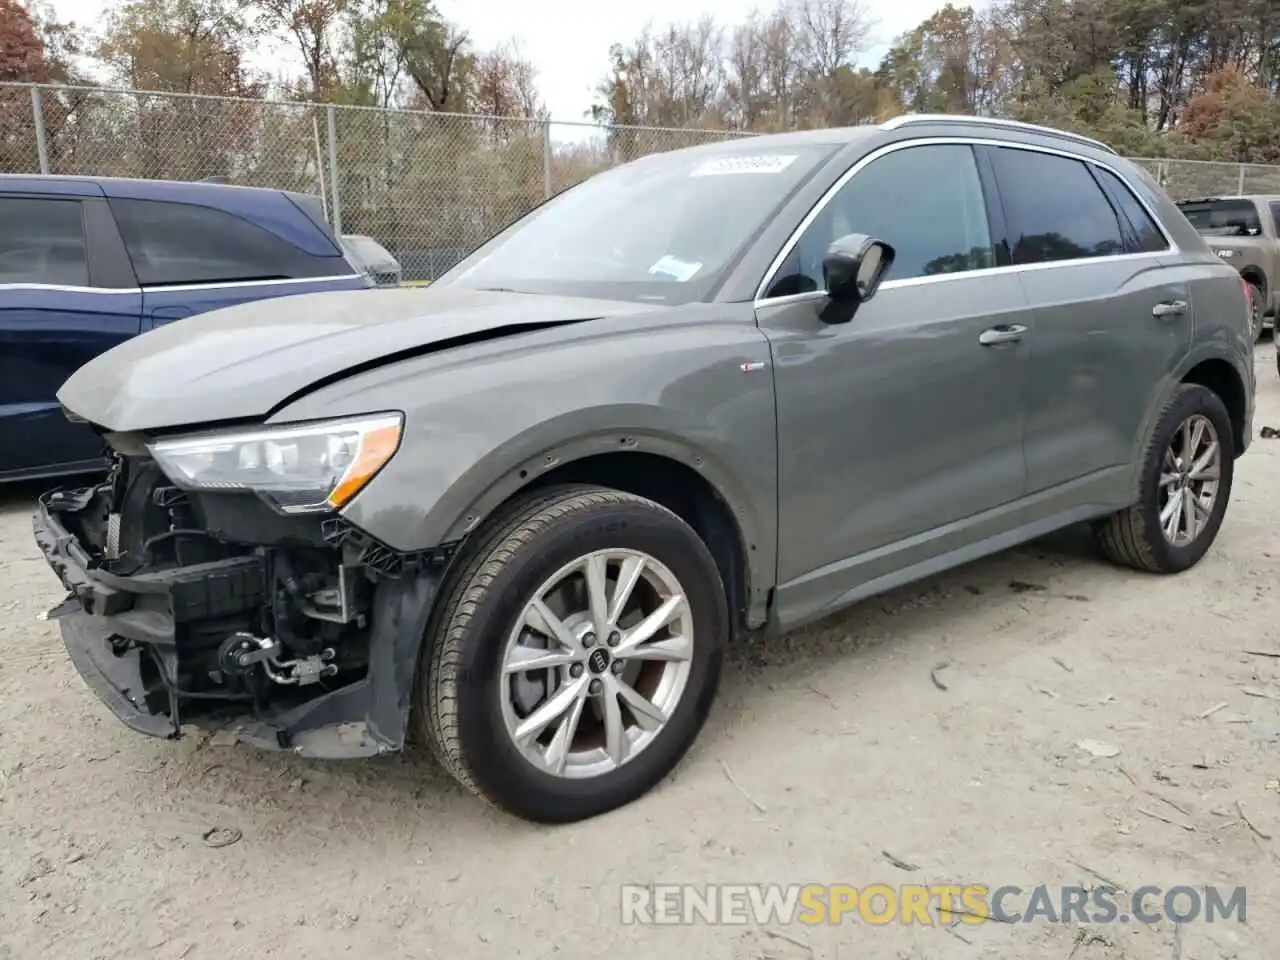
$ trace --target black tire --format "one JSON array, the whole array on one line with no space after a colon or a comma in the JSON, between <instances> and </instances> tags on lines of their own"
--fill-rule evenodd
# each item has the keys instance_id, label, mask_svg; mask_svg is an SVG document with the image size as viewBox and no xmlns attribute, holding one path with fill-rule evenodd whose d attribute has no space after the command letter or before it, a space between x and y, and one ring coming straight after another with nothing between
<instances>
[{"instance_id":1,"label":"black tire","mask_svg":"<svg viewBox=\"0 0 1280 960\"><path fill-rule=\"evenodd\" d=\"M1229 503L1235 456L1235 439L1228 412L1216 393L1200 385L1184 384L1179 386L1161 414L1145 451L1137 499L1132 506L1113 515L1098 527L1098 539L1103 554L1115 563L1146 572L1161 573L1179 573L1197 564L1215 540ZM1158 487L1164 453L1185 421L1196 414L1205 416L1217 431L1221 454L1217 496L1206 526L1192 542L1177 547L1164 536L1159 523Z\"/></svg>"},{"instance_id":2,"label":"black tire","mask_svg":"<svg viewBox=\"0 0 1280 960\"><path fill-rule=\"evenodd\" d=\"M675 514L648 499L609 489L579 485L543 491L509 511L476 536L443 586L421 662L413 706L414 724L444 768L473 793L518 817L541 823L568 823L596 816L636 800L665 778L690 748L705 722L717 690L729 627L726 593L714 560L700 537ZM683 586L693 621L695 641L687 687L665 727L645 749L613 771L588 779L557 777L526 761L508 735L502 714L501 660L508 634L533 592L561 567L590 552L611 548L640 549L666 565Z\"/></svg>"},{"instance_id":3,"label":"black tire","mask_svg":"<svg viewBox=\"0 0 1280 960\"><path fill-rule=\"evenodd\" d=\"M1264 319L1266 311L1265 291L1257 284L1251 280L1247 282L1249 290L1251 315L1250 320L1254 343L1258 342L1262 337L1264 330Z\"/></svg>"}]
</instances>

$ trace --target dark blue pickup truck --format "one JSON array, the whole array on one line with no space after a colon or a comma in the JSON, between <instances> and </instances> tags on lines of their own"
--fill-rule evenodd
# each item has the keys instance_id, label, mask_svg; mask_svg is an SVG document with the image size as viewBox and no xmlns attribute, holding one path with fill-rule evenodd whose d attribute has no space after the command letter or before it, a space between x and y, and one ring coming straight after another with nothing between
<instances>
[{"instance_id":1,"label":"dark blue pickup truck","mask_svg":"<svg viewBox=\"0 0 1280 960\"><path fill-rule=\"evenodd\" d=\"M128 338L173 320L246 301L328 289L345 290L373 285L333 237L318 197L277 190L190 182L0 175L0 482L93 470L102 464L102 442L87 426L68 421L54 396L67 377L88 360Z\"/></svg>"}]
</instances>

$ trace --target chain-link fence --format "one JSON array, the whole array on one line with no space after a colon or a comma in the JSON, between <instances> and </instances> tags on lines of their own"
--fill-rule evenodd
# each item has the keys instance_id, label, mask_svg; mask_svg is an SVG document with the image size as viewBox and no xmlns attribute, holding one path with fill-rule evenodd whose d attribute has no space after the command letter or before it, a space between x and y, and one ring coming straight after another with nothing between
<instances>
[{"instance_id":1,"label":"chain-link fence","mask_svg":"<svg viewBox=\"0 0 1280 960\"><path fill-rule=\"evenodd\" d=\"M0 172L75 174L182 180L217 178L233 184L265 186L319 194L336 232L372 236L400 260L405 280L428 280L437 277L493 234L557 192L605 168L643 155L741 135L731 132L606 126L336 105L254 100L83 87L0 84Z\"/></svg>"},{"instance_id":2,"label":"chain-link fence","mask_svg":"<svg viewBox=\"0 0 1280 960\"><path fill-rule=\"evenodd\" d=\"M688 130L603 128L591 125L348 107L318 108L331 118L335 154L329 169L338 171L331 186L331 219L347 232L371 235L397 256L407 279L430 279L441 274L482 242L550 196L607 167L637 156L722 139L733 134Z\"/></svg>"},{"instance_id":3,"label":"chain-link fence","mask_svg":"<svg viewBox=\"0 0 1280 960\"><path fill-rule=\"evenodd\" d=\"M1240 195L1280 195L1280 166L1204 161L1143 158L1129 158L1147 169L1176 200Z\"/></svg>"},{"instance_id":4,"label":"chain-link fence","mask_svg":"<svg viewBox=\"0 0 1280 960\"><path fill-rule=\"evenodd\" d=\"M183 180L218 178L234 184L269 186L323 196L330 222L339 233L370 235L400 259L406 280L433 280L490 236L550 196L606 168L640 156L747 134L721 131L610 126L320 104L267 101L96 88L0 83L0 172L75 174ZM1177 198L1280 192L1280 167L1137 158Z\"/></svg>"}]
</instances>

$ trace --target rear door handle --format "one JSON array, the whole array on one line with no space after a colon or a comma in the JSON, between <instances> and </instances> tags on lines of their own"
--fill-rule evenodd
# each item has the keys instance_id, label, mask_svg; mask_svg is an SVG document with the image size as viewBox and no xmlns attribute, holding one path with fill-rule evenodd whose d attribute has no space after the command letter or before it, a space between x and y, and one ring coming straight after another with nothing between
<instances>
[{"instance_id":1,"label":"rear door handle","mask_svg":"<svg viewBox=\"0 0 1280 960\"><path fill-rule=\"evenodd\" d=\"M1181 316L1185 314L1188 306L1185 300L1172 300L1156 304L1152 309L1152 315L1157 318L1168 318Z\"/></svg>"},{"instance_id":2,"label":"rear door handle","mask_svg":"<svg viewBox=\"0 0 1280 960\"><path fill-rule=\"evenodd\" d=\"M990 346L1020 341L1027 330L1027 326L1019 324L1009 324L991 328L983 332L979 338L979 344L986 346Z\"/></svg>"}]
</instances>

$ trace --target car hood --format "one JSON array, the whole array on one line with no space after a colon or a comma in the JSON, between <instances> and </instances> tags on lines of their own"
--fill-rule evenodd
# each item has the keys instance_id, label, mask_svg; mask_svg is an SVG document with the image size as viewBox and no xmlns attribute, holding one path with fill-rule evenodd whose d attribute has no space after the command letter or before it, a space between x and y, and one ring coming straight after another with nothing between
<instances>
[{"instance_id":1,"label":"car hood","mask_svg":"<svg viewBox=\"0 0 1280 960\"><path fill-rule=\"evenodd\" d=\"M183 319L135 337L83 365L64 384L56 396L67 411L111 432L129 432L262 417L299 392L351 370L484 337L509 335L536 328L649 309L645 305L575 298L437 287L315 293L246 303Z\"/></svg>"}]
</instances>

